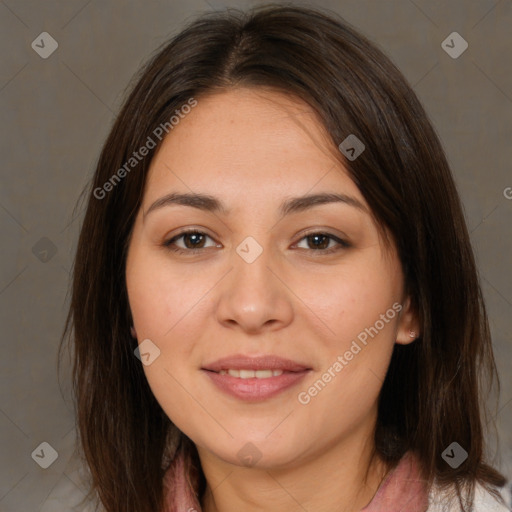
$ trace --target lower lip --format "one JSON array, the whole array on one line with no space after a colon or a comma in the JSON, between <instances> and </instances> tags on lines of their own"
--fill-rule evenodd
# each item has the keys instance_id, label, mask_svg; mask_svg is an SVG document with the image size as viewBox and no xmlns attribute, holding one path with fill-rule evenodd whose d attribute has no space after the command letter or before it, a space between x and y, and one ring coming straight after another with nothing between
<instances>
[{"instance_id":1,"label":"lower lip","mask_svg":"<svg viewBox=\"0 0 512 512\"><path fill-rule=\"evenodd\" d=\"M311 370L306 370L298 372L284 372L280 375L263 379L253 378L244 379L233 377L228 374L221 374L211 371L203 370L218 388L230 395L242 400L251 401L264 400L272 397L299 383L306 375Z\"/></svg>"}]
</instances>

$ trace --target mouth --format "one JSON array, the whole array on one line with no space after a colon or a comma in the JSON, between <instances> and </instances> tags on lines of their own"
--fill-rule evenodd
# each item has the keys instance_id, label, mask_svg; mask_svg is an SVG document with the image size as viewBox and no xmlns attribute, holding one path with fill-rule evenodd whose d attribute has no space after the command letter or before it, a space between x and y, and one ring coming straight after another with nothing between
<instances>
[{"instance_id":1,"label":"mouth","mask_svg":"<svg viewBox=\"0 0 512 512\"><path fill-rule=\"evenodd\" d=\"M204 366L201 370L206 374L217 389L229 395L245 401L260 401L268 399L299 383L312 369L304 364L298 362L272 355L255 357L240 355L235 355L220 359Z\"/></svg>"},{"instance_id":2,"label":"mouth","mask_svg":"<svg viewBox=\"0 0 512 512\"><path fill-rule=\"evenodd\" d=\"M221 370L217 373L220 375L229 375L232 377L243 379L255 378L262 379L266 379L271 377L275 377L283 374L283 370L274 370L268 369L262 370L240 369L241 370L233 369L229 369L225 370Z\"/></svg>"},{"instance_id":3,"label":"mouth","mask_svg":"<svg viewBox=\"0 0 512 512\"><path fill-rule=\"evenodd\" d=\"M309 366L290 359L285 358L275 355L251 356L236 354L231 356L225 357L205 365L202 369L218 373L222 371L255 372L299 372L311 369ZM244 372L241 378L249 378L246 374Z\"/></svg>"}]
</instances>

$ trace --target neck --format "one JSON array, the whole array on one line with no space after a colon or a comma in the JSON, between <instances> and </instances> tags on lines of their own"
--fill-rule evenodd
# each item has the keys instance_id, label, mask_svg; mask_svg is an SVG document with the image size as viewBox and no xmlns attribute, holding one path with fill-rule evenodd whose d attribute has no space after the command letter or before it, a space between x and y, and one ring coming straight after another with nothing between
<instances>
[{"instance_id":1,"label":"neck","mask_svg":"<svg viewBox=\"0 0 512 512\"><path fill-rule=\"evenodd\" d=\"M322 453L315 452L314 456L296 460L285 466L277 468L243 468L218 459L212 454L200 450L199 454L207 485L202 501L202 509L206 512L238 512L242 510L250 512L261 512L271 510L279 510L285 512L302 512L306 510L314 510L318 512L352 512L359 511L371 501L387 472L385 464L376 456L372 458L373 436L371 431L370 435L353 438L325 447Z\"/></svg>"}]
</instances>

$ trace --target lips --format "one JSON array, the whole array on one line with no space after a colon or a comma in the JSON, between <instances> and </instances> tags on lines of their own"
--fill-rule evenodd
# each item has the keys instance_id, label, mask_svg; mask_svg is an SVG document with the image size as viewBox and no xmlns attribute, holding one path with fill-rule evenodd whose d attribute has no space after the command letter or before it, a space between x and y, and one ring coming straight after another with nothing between
<instances>
[{"instance_id":1,"label":"lips","mask_svg":"<svg viewBox=\"0 0 512 512\"><path fill-rule=\"evenodd\" d=\"M205 365L202 369L216 388L229 395L245 401L261 401L272 397L297 384L311 371L310 367L298 362L272 355L253 357L241 355L233 355Z\"/></svg>"},{"instance_id":2,"label":"lips","mask_svg":"<svg viewBox=\"0 0 512 512\"><path fill-rule=\"evenodd\" d=\"M311 368L305 365L289 359L282 358L278 356L270 355L255 357L240 355L235 355L222 358L204 366L203 369L218 373L222 370L251 370L255 371L262 370L280 370L284 372L300 372Z\"/></svg>"},{"instance_id":3,"label":"lips","mask_svg":"<svg viewBox=\"0 0 512 512\"><path fill-rule=\"evenodd\" d=\"M270 369L260 370L242 369L238 370L229 368L231 369L225 370L220 370L219 375L225 375L227 374L233 377L244 379L255 378L263 379L278 376L282 374L284 370L272 370Z\"/></svg>"}]
</instances>

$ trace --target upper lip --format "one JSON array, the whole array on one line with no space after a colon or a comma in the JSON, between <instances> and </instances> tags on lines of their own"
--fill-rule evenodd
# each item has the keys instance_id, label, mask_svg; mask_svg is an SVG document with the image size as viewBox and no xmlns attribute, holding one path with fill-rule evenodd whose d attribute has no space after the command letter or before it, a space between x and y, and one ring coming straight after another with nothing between
<instances>
[{"instance_id":1,"label":"upper lip","mask_svg":"<svg viewBox=\"0 0 512 512\"><path fill-rule=\"evenodd\" d=\"M222 358L203 366L203 369L216 372L223 370L233 369L240 370L244 369L251 370L278 370L294 372L298 372L311 369L312 368L292 360L283 358L275 355L256 356L238 355L238 354Z\"/></svg>"}]
</instances>

